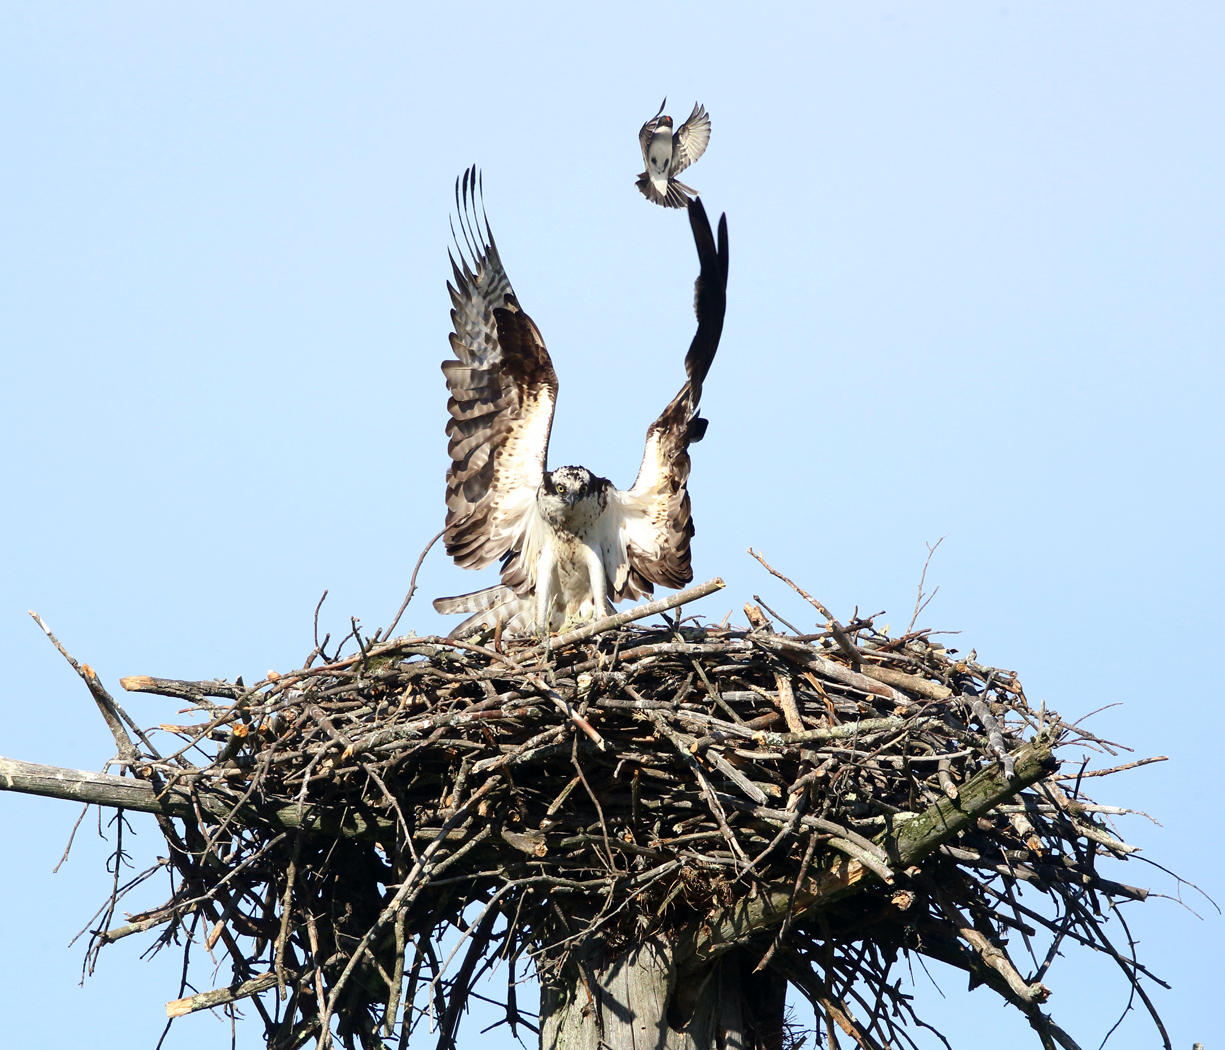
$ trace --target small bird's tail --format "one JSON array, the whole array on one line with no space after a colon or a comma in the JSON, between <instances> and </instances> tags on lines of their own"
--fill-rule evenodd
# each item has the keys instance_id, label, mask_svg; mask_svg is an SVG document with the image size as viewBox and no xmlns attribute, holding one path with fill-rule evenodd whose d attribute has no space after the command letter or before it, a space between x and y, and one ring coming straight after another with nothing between
<instances>
[{"instance_id":1,"label":"small bird's tail","mask_svg":"<svg viewBox=\"0 0 1225 1050\"><path fill-rule=\"evenodd\" d=\"M642 194L650 201L664 207L675 208L681 208L686 207L690 196L697 196L697 191L673 178L669 178L666 193L661 194L650 180L645 171L637 177L636 185Z\"/></svg>"}]
</instances>

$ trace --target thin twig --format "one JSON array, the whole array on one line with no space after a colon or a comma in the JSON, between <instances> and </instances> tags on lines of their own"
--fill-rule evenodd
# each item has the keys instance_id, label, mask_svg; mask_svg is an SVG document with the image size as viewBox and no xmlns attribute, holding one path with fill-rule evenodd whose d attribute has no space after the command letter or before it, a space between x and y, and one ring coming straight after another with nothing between
<instances>
[{"instance_id":1,"label":"thin twig","mask_svg":"<svg viewBox=\"0 0 1225 1050\"><path fill-rule=\"evenodd\" d=\"M445 528L433 536L421 552L411 573L409 589L399 609L385 632L385 637L391 637L401 617L414 596L417 585L417 577L420 569L426 557L433 546L445 533Z\"/></svg>"}]
</instances>

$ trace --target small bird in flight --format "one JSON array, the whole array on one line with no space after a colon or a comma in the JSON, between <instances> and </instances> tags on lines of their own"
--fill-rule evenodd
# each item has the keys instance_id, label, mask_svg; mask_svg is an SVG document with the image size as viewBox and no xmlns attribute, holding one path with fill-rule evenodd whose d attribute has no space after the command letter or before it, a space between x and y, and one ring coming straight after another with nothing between
<instances>
[{"instance_id":1,"label":"small bird in flight","mask_svg":"<svg viewBox=\"0 0 1225 1050\"><path fill-rule=\"evenodd\" d=\"M640 130L639 137L646 170L637 177L636 185L647 199L662 206L676 208L684 207L690 197L697 196L697 191L677 180L675 176L700 158L707 146L711 130L711 121L703 106L696 102L688 119L673 133L673 119L662 112L666 103L666 96L656 115L645 123Z\"/></svg>"}]
</instances>

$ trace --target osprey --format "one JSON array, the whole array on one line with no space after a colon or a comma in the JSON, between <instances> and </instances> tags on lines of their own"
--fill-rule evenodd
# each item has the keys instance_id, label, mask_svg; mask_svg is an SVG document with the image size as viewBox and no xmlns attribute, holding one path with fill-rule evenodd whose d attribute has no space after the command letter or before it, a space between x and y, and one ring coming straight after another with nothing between
<instances>
[{"instance_id":1,"label":"osprey","mask_svg":"<svg viewBox=\"0 0 1225 1050\"><path fill-rule=\"evenodd\" d=\"M697 195L697 191L677 180L675 176L700 158L707 146L711 130L711 121L704 108L696 102L689 117L673 135L673 118L662 114L666 101L666 96L657 114L643 125L638 134L646 170L637 177L636 185L647 199L662 206L677 208L685 206L688 200Z\"/></svg>"},{"instance_id":2,"label":"osprey","mask_svg":"<svg viewBox=\"0 0 1225 1050\"><path fill-rule=\"evenodd\" d=\"M474 166L455 182L460 231L451 260L455 283L450 284L453 358L441 363L449 391L445 548L461 568L483 568L501 559L501 584L467 594L434 600L438 612L472 614L451 633L500 624L509 634L540 634L611 612L613 602L652 594L654 584L678 588L692 580L689 543L694 532L686 484L690 469L688 445L702 437L707 423L697 412L703 382L719 344L724 318L728 258L726 216L720 218L717 245L700 199L687 204L701 269L694 288L697 329L685 358L686 382L648 430L639 473L632 487L622 490L581 466L545 467L558 381L539 329L520 306L502 264L483 209L477 214L478 177Z\"/></svg>"}]
</instances>

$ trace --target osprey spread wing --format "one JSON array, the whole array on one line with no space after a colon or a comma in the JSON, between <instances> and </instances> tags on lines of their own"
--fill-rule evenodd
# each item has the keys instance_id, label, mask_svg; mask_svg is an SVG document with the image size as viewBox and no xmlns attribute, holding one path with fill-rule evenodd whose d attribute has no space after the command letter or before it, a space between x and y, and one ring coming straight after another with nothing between
<instances>
[{"instance_id":1,"label":"osprey spread wing","mask_svg":"<svg viewBox=\"0 0 1225 1050\"><path fill-rule=\"evenodd\" d=\"M558 384L542 335L516 299L482 209L478 212L479 179L473 167L455 183L459 226L450 290L453 358L442 363L449 391L446 550L462 568L482 568L501 560L501 584L433 602L437 611L472 613L453 633L499 623L510 633L526 634L557 630L569 622L603 616L615 601L651 594L654 583L677 588L692 580L689 543L694 531L686 485L690 468L688 445L702 437L707 423L697 412L703 382L719 344L724 318L728 258L726 216L720 217L717 244L700 199L688 202L689 218L701 266L694 293L698 326L685 359L686 381L648 431L639 473L631 488L621 490L581 466L547 469L548 444Z\"/></svg>"}]
</instances>

